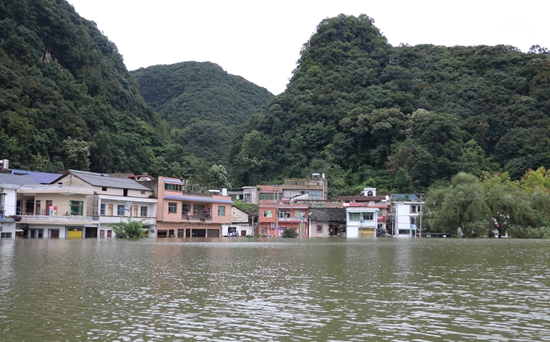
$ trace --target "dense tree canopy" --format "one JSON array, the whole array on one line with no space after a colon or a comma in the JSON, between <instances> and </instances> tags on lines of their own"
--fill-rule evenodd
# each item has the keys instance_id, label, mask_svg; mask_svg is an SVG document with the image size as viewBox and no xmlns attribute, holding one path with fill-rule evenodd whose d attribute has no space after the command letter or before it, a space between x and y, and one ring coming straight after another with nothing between
<instances>
[{"instance_id":1,"label":"dense tree canopy","mask_svg":"<svg viewBox=\"0 0 550 342\"><path fill-rule=\"evenodd\" d=\"M210 164L224 161L236 126L245 123L255 111L274 96L266 90L238 76L230 75L219 66L209 62L184 62L170 65L160 65L143 68L130 72L138 80L140 91L147 103L160 113L162 119L167 123L171 130L172 141L185 147L188 152Z\"/></svg>"},{"instance_id":2,"label":"dense tree canopy","mask_svg":"<svg viewBox=\"0 0 550 342\"><path fill-rule=\"evenodd\" d=\"M135 81L129 74L115 45L101 34L94 23L80 17L66 1L44 0L0 1L0 139L5 142L2 158L10 158L12 167L57 171L70 167L106 172L146 171L154 158L148 159L152 148L166 144L160 118L151 110L140 95Z\"/></svg>"},{"instance_id":3,"label":"dense tree canopy","mask_svg":"<svg viewBox=\"0 0 550 342\"><path fill-rule=\"evenodd\" d=\"M458 231L466 236L509 235L517 237L538 237L550 233L550 196L549 189L550 175L543 166L535 170L528 170L520 180L512 181L508 172L493 174L484 171L481 178L465 173L460 173L454 176L448 184L435 185L428 194L424 213L428 230L437 232L444 231L454 233Z\"/></svg>"},{"instance_id":4,"label":"dense tree canopy","mask_svg":"<svg viewBox=\"0 0 550 342\"><path fill-rule=\"evenodd\" d=\"M301 51L301 56L286 91L257 112L243 127L238 136L242 137L254 132L272 142L253 163L243 164L241 157L247 153L242 138L234 141L230 151L231 171L235 184L245 184L253 174L255 179L264 180L288 177L306 176L312 171L343 170L328 179L331 184L344 184L340 191L354 191L354 186L368 184L387 191L402 189L425 189L439 179L448 179L462 170L480 176L483 170L508 171L512 178L519 179L527 169L550 165L549 141L550 107L550 59L547 49L538 47L525 54L510 46L493 46L448 47L429 45L409 46L405 44L395 47L390 46L368 16L341 16L323 20ZM312 170L320 166L325 170Z\"/></svg>"},{"instance_id":5,"label":"dense tree canopy","mask_svg":"<svg viewBox=\"0 0 550 342\"><path fill-rule=\"evenodd\" d=\"M1 158L10 159L12 167L46 171L59 171L71 167L101 172L128 172L185 177L202 184L242 186L276 181L286 177L307 177L312 172L325 172L332 193L355 193L363 186L378 187L380 192L426 190L438 181L448 181L461 171L481 178L484 171L507 173L512 181L520 179L528 169L550 168L550 60L548 49L535 45L527 54L507 45L489 46L449 47L426 45L391 47L369 16L340 16L323 20L301 50L298 62L286 91L277 97L239 77L230 75L214 64L193 62L147 68L128 73L115 45L101 34L94 22L82 19L65 0L0 0L0 139L3 148ZM547 205L541 191L535 189L528 195L537 197L541 209ZM503 210L487 202L487 211ZM506 184L490 189L498 195Z\"/></svg>"}]
</instances>

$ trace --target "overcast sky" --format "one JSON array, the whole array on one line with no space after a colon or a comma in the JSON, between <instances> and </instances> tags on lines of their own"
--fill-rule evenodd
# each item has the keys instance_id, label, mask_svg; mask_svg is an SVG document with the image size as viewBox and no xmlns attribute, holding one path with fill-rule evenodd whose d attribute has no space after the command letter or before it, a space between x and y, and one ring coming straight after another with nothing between
<instances>
[{"instance_id":1,"label":"overcast sky","mask_svg":"<svg viewBox=\"0 0 550 342\"><path fill-rule=\"evenodd\" d=\"M374 19L377 26L393 46L405 43L412 45L426 43L449 46L460 45L492 45L503 44L512 45L526 52L534 44L550 48L550 30L547 19L550 2L546 0L525 0L521 1L491 0L436 1L420 0L338 0L334 1L286 0L270 1L216 0L68 0L82 17L94 21L102 32L116 44L129 70L160 64L171 64L186 61L208 61L216 63L231 74L238 75L268 90L276 95L284 91L298 58L301 47L312 35L321 20L341 14L354 15L365 14Z\"/></svg>"}]
</instances>

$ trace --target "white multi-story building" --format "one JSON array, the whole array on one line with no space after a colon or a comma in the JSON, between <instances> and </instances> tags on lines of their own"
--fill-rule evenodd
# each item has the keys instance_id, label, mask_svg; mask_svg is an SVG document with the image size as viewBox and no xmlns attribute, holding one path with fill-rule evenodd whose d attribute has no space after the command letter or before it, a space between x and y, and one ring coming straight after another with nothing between
<instances>
[{"instance_id":1,"label":"white multi-story building","mask_svg":"<svg viewBox=\"0 0 550 342\"><path fill-rule=\"evenodd\" d=\"M349 203L349 205L346 209L346 238L365 238L376 237L376 233L378 217L378 208L370 208L364 203Z\"/></svg>"},{"instance_id":2,"label":"white multi-story building","mask_svg":"<svg viewBox=\"0 0 550 342\"><path fill-rule=\"evenodd\" d=\"M26 238L80 238L115 237L111 225L127 219L143 221L143 226L153 237L156 223L156 209L157 201L154 197L152 190L133 180L126 178L120 178L102 174L73 170L68 170L50 184L40 184L31 179L33 183L27 183L18 189L16 211L22 217L18 225Z\"/></svg>"},{"instance_id":3,"label":"white multi-story building","mask_svg":"<svg viewBox=\"0 0 550 342\"><path fill-rule=\"evenodd\" d=\"M394 223L393 224L393 236L398 237L414 237L420 235L420 223L421 219L423 202L419 200L417 196L413 195L406 196L397 194L392 196L393 208L392 207Z\"/></svg>"},{"instance_id":4,"label":"white multi-story building","mask_svg":"<svg viewBox=\"0 0 550 342\"><path fill-rule=\"evenodd\" d=\"M0 238L14 238L19 229L17 229L17 222L21 217L17 211L18 206L17 197L18 190L25 184L40 184L28 176L13 175L5 173L0 173Z\"/></svg>"}]
</instances>

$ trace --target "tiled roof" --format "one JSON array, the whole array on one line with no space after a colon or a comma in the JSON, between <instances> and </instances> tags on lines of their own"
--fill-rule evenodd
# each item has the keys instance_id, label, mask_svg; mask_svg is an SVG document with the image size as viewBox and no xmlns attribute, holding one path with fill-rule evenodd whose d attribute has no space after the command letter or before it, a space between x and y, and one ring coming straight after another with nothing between
<instances>
[{"instance_id":1,"label":"tiled roof","mask_svg":"<svg viewBox=\"0 0 550 342\"><path fill-rule=\"evenodd\" d=\"M393 194L390 196L394 199L399 200L405 200L406 196L405 194ZM419 200L417 196L414 194L408 194L408 199L411 201L417 201Z\"/></svg>"},{"instance_id":2,"label":"tiled roof","mask_svg":"<svg viewBox=\"0 0 550 342\"><path fill-rule=\"evenodd\" d=\"M226 200L217 198L205 197L184 196L170 195L163 196L167 199L172 200L176 200L187 201L203 203L216 203L229 204L233 204L233 200Z\"/></svg>"},{"instance_id":3,"label":"tiled roof","mask_svg":"<svg viewBox=\"0 0 550 342\"><path fill-rule=\"evenodd\" d=\"M39 172L24 170L12 169L10 174L17 175L27 175L29 176L38 182L42 184L50 184L61 176L63 174L57 173L53 173Z\"/></svg>"},{"instance_id":4,"label":"tiled roof","mask_svg":"<svg viewBox=\"0 0 550 342\"><path fill-rule=\"evenodd\" d=\"M41 184L27 175L14 175L10 174L0 173L0 184L5 184L22 185L26 185Z\"/></svg>"},{"instance_id":5,"label":"tiled roof","mask_svg":"<svg viewBox=\"0 0 550 342\"><path fill-rule=\"evenodd\" d=\"M38 172L33 172L29 173L29 177L30 177L42 184L50 184L61 176L61 174L52 173Z\"/></svg>"},{"instance_id":6,"label":"tiled roof","mask_svg":"<svg viewBox=\"0 0 550 342\"><path fill-rule=\"evenodd\" d=\"M81 171L73 170L69 170L70 173L88 183L93 186L100 187L106 187L127 189L151 191L151 189L131 179L125 178L111 177L107 175L103 174Z\"/></svg>"},{"instance_id":7,"label":"tiled roof","mask_svg":"<svg viewBox=\"0 0 550 342\"><path fill-rule=\"evenodd\" d=\"M358 202L377 201L381 201L386 200L386 196L340 196L332 200L335 200L347 202Z\"/></svg>"}]
</instances>

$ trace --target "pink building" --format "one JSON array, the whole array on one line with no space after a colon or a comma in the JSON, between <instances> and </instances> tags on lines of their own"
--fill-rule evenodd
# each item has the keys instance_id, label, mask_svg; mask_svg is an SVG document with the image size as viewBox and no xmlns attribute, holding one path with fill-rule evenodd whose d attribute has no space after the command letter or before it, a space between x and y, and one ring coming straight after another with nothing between
<instances>
[{"instance_id":1,"label":"pink building","mask_svg":"<svg viewBox=\"0 0 550 342\"><path fill-rule=\"evenodd\" d=\"M231 223L231 207L233 202L230 197L225 194L219 195L217 191L208 194L192 193L184 191L185 181L176 178L164 177L160 177L151 184L158 199L157 210L157 238L172 237L182 238L201 237L221 237L221 233L222 225L226 225Z\"/></svg>"}]
</instances>

